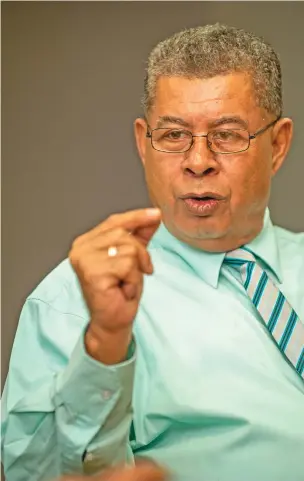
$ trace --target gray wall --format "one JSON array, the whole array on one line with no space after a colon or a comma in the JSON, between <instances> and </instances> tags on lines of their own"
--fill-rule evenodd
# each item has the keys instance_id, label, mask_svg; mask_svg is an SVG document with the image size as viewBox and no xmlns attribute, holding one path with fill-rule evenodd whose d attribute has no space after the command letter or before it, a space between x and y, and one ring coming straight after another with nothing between
<instances>
[{"instance_id":1,"label":"gray wall","mask_svg":"<svg viewBox=\"0 0 304 481\"><path fill-rule=\"evenodd\" d=\"M26 297L43 276L65 257L73 238L100 221L111 212L148 205L148 201L140 164L135 151L132 132L132 121L139 113L145 60L150 49L159 40L182 28L219 21L248 29L265 36L275 47L281 56L284 76L285 113L294 119L296 126L294 143L288 162L275 181L271 203L273 220L293 230L304 230L303 200L304 150L303 94L304 76L303 50L304 46L304 3L300 2L84 2L2 2L2 169L3 220L2 253L2 336L3 348L2 377L6 374L9 355L20 309Z\"/></svg>"}]
</instances>

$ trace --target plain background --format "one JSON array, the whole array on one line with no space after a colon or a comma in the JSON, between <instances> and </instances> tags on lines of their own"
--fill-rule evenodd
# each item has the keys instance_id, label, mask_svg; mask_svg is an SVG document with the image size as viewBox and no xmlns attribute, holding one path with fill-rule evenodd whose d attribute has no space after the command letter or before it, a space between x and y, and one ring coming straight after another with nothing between
<instances>
[{"instance_id":1,"label":"plain background","mask_svg":"<svg viewBox=\"0 0 304 481\"><path fill-rule=\"evenodd\" d=\"M6 374L11 347L21 307L26 297L35 286L67 253L73 238L103 220L110 213L149 205L142 170L136 153L133 138L133 119L141 114L140 101L142 93L145 62L150 49L160 40L184 28L218 21L253 31L271 42L281 57L284 83L285 113L295 120L295 139L288 160L274 182L271 203L272 218L276 223L296 231L304 230L303 200L304 150L303 94L304 74L303 52L304 48L304 2L229 2L2 2L2 13L2 233L2 383Z\"/></svg>"}]
</instances>

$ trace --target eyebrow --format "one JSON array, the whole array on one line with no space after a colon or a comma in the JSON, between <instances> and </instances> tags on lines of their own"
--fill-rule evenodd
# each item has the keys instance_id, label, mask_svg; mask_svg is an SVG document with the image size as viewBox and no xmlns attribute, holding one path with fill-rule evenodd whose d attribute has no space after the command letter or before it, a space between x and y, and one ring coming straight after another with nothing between
<instances>
[{"instance_id":1,"label":"eyebrow","mask_svg":"<svg viewBox=\"0 0 304 481\"><path fill-rule=\"evenodd\" d=\"M239 116L237 115L235 116L224 116L211 122L208 124L209 128L212 128L227 124L237 124L246 129L248 128L248 123L243 119Z\"/></svg>"},{"instance_id":2,"label":"eyebrow","mask_svg":"<svg viewBox=\"0 0 304 481\"><path fill-rule=\"evenodd\" d=\"M157 121L156 126L157 124L157 128L161 128L163 125L168 123L181 125L181 126L190 128L191 126L192 125L180 117L170 116L160 116Z\"/></svg>"},{"instance_id":3,"label":"eyebrow","mask_svg":"<svg viewBox=\"0 0 304 481\"><path fill-rule=\"evenodd\" d=\"M248 123L243 119L239 115L234 116L224 116L218 119L208 122L208 129L217 127L222 125L229 124L237 124L242 127L246 129L248 128ZM159 117L156 124L158 129L169 123L179 125L183 127L190 128L192 127L192 124L186 121L182 117L169 116L165 115Z\"/></svg>"}]
</instances>

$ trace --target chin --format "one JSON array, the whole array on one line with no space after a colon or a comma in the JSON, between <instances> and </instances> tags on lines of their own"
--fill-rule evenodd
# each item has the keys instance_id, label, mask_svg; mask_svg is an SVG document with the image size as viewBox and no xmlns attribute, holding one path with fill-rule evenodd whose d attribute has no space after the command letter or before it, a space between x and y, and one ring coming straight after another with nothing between
<instances>
[{"instance_id":1,"label":"chin","mask_svg":"<svg viewBox=\"0 0 304 481\"><path fill-rule=\"evenodd\" d=\"M185 237L193 239L201 240L216 239L220 239L226 236L229 230L229 222L223 222L223 219L215 218L211 216L209 217L201 217L189 219L183 219L179 218L175 219L175 228Z\"/></svg>"}]
</instances>

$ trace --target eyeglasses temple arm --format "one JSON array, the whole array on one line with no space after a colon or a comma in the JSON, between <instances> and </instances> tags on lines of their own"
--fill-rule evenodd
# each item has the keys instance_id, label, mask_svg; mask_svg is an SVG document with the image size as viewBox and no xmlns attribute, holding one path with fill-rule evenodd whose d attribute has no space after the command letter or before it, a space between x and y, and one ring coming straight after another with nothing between
<instances>
[{"instance_id":1,"label":"eyeglasses temple arm","mask_svg":"<svg viewBox=\"0 0 304 481\"><path fill-rule=\"evenodd\" d=\"M256 137L264 132L274 125L280 120L281 116L280 114L276 119L269 124L264 127L256 132L256 133L249 136L250 141L251 140L256 138Z\"/></svg>"}]
</instances>

